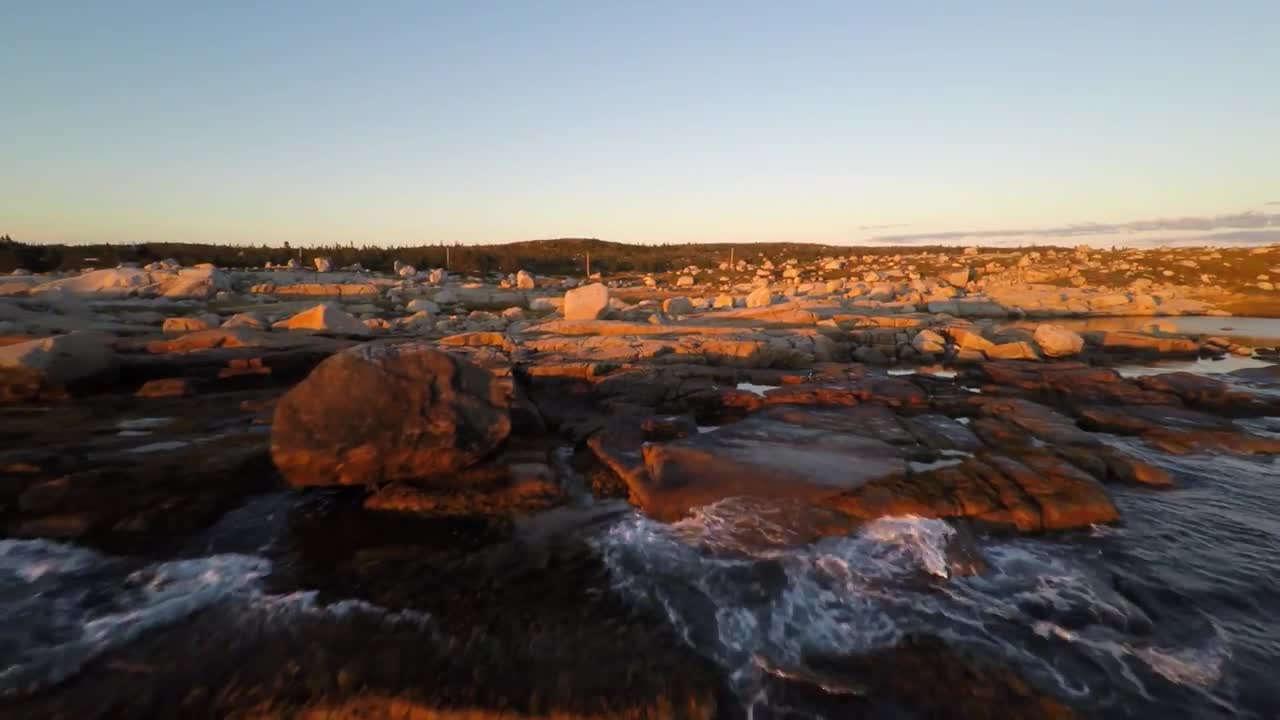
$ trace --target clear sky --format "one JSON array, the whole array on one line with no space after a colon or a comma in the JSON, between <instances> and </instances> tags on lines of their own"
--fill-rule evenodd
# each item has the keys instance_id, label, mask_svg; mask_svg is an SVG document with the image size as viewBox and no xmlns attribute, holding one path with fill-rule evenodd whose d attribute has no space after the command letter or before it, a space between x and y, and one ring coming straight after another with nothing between
<instances>
[{"instance_id":1,"label":"clear sky","mask_svg":"<svg viewBox=\"0 0 1280 720\"><path fill-rule=\"evenodd\" d=\"M556 2L461 0L453 2L128 2L38 0L0 5L0 232L28 241L377 243L494 242L571 235L634 242L786 240L843 243L894 233L1037 227L1280 210L1280 3L1275 0L1052 2Z\"/></svg>"}]
</instances>

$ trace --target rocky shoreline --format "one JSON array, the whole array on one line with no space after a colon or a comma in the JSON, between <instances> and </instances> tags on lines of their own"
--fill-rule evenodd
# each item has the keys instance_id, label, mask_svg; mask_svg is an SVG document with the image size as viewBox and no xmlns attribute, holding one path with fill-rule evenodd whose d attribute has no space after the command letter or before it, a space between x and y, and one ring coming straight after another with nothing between
<instances>
[{"instance_id":1,"label":"rocky shoreline","mask_svg":"<svg viewBox=\"0 0 1280 720\"><path fill-rule=\"evenodd\" d=\"M185 714L250 717L735 717L739 706L714 663L696 653L664 617L617 594L583 529L631 506L657 522L676 522L698 508L741 496L806 508L804 542L849 534L868 521L901 516L945 519L958 530L952 552L957 572L983 573L981 537L1080 531L1124 520L1108 489L1127 485L1158 493L1176 483L1169 473L1111 440L1129 436L1154 453L1280 454L1280 441L1239 421L1280 415L1274 347L1248 346L1224 334L1187 335L1160 328L1074 332L1060 318L1209 315L1228 294L1269 292L1270 276L1230 288L1208 288L1216 264L1280 262L1270 248L1251 251L1130 251L1103 258L1094 251L969 252L829 258L806 268L782 258L587 283L520 272L509 277L463 278L403 266L394 277L342 270L177 268L165 263L54 278L23 274L0 278L0 523L6 538L56 540L130 556L164 556L264 494L288 498L289 549L268 582L336 602L356 598L394 613L420 612L431 618L429 631L359 616L338 626L261 627L249 638L217 610L196 615L207 644L192 647L190 633L161 628L94 662L94 671L6 702L16 717L141 717ZM929 717L1071 717L1071 703L1034 688L998 659L931 637L915 636L866 656L814 659L860 692L832 694L821 679L779 670L775 695L806 698L839 714L898 710ZM1115 369L1124 363L1226 357L1257 359L1232 382L1186 371L1127 377ZM174 653L210 659L199 667L155 667L155 658ZM1103 274L1125 284L1096 286Z\"/></svg>"}]
</instances>

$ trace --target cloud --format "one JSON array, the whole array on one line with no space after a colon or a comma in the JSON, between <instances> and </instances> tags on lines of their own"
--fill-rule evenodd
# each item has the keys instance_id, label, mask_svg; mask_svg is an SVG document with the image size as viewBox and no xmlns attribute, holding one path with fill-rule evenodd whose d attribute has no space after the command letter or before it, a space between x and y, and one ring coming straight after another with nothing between
<instances>
[{"instance_id":1,"label":"cloud","mask_svg":"<svg viewBox=\"0 0 1280 720\"><path fill-rule=\"evenodd\" d=\"M1265 206L1280 206L1280 200L1276 200L1278 201L1269 201L1264 203Z\"/></svg>"},{"instance_id":2,"label":"cloud","mask_svg":"<svg viewBox=\"0 0 1280 720\"><path fill-rule=\"evenodd\" d=\"M865 225L858 228L861 231L873 231L904 228L910 227L910 223L897 223L893 224Z\"/></svg>"},{"instance_id":3,"label":"cloud","mask_svg":"<svg viewBox=\"0 0 1280 720\"><path fill-rule=\"evenodd\" d=\"M1145 234L1160 232L1188 232L1211 233L1202 237L1206 242L1215 237L1224 237L1228 234L1212 235L1217 231L1242 231L1280 228L1280 214L1253 212L1243 212L1225 215L1141 220L1124 223L1087 223L1049 227L889 234L872 237L865 242L888 245L994 241L1001 244L1015 241L1026 244L1059 241L1084 241L1108 238L1123 242L1128 235L1135 241L1149 241Z\"/></svg>"}]
</instances>

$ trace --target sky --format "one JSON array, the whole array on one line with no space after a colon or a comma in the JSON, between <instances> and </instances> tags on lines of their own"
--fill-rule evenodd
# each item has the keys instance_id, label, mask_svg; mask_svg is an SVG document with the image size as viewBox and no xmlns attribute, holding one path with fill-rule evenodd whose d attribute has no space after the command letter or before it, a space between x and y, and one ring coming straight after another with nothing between
<instances>
[{"instance_id":1,"label":"sky","mask_svg":"<svg viewBox=\"0 0 1280 720\"><path fill-rule=\"evenodd\" d=\"M1054 231L1097 225L1075 239L1195 237L1218 232L1280 238L1280 1L1111 2L645 2L367 2L116 2L41 0L0 5L0 231L23 241L421 244L502 242L550 237L590 237L627 242L925 242L920 238L1058 238Z\"/></svg>"}]
</instances>

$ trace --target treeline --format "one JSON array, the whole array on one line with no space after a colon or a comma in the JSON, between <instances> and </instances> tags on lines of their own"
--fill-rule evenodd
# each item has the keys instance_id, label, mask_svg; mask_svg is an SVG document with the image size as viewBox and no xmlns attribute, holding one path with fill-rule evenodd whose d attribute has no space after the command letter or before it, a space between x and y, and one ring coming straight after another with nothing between
<instances>
[{"instance_id":1,"label":"treeline","mask_svg":"<svg viewBox=\"0 0 1280 720\"><path fill-rule=\"evenodd\" d=\"M391 248L368 245L340 245L301 248L261 246L165 243L70 245L21 243L6 236L0 237L0 273L22 268L35 272L111 267L124 262L142 264L171 258L186 266L208 262L224 268L257 268L269 263L280 265L294 259L311 268L316 257L329 257L337 268L357 265L369 270L391 272L397 259L421 269L444 267L459 273L513 272L522 269L541 274L578 275L586 273L588 255L592 272L621 273L658 273L677 270L692 264L709 269L731 258L759 261L761 254L776 261L793 257L803 262L833 255L901 252L900 248L854 248L798 243L732 244L626 244L590 239L561 238L494 245L439 245Z\"/></svg>"}]
</instances>

